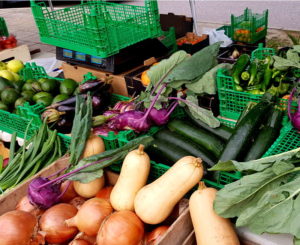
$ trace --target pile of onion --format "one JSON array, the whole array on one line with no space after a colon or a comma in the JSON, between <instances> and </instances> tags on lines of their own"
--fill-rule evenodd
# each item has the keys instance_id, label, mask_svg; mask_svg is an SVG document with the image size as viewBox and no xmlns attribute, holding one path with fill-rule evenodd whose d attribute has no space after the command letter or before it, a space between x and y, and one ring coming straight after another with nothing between
<instances>
[{"instance_id":1,"label":"pile of onion","mask_svg":"<svg viewBox=\"0 0 300 245\"><path fill-rule=\"evenodd\" d=\"M98 192L104 187L105 181L104 176L101 177L87 183L82 183L78 181L74 181L73 184L74 188L76 193L82 197L86 198L90 198L95 197Z\"/></svg>"},{"instance_id":2,"label":"pile of onion","mask_svg":"<svg viewBox=\"0 0 300 245\"><path fill-rule=\"evenodd\" d=\"M28 245L34 236L35 228L37 224L37 220L35 216L27 212L17 210L8 212L0 216L0 244L7 245Z\"/></svg>"},{"instance_id":3,"label":"pile of onion","mask_svg":"<svg viewBox=\"0 0 300 245\"><path fill-rule=\"evenodd\" d=\"M97 245L140 245L143 239L144 233L144 226L142 222L134 212L130 211L118 211L110 215L102 224L99 230L97 237Z\"/></svg>"},{"instance_id":4,"label":"pile of onion","mask_svg":"<svg viewBox=\"0 0 300 245\"><path fill-rule=\"evenodd\" d=\"M78 212L73 218L66 220L66 224L70 227L76 227L82 232L89 236L96 236L101 225L104 219L113 212L113 209L109 202L106 200L98 198L93 198L88 200L81 206L81 207Z\"/></svg>"},{"instance_id":5,"label":"pile of onion","mask_svg":"<svg viewBox=\"0 0 300 245\"><path fill-rule=\"evenodd\" d=\"M110 201L110 197L113 187L114 186L109 186L102 188L96 195L96 197L104 199Z\"/></svg>"},{"instance_id":6,"label":"pile of onion","mask_svg":"<svg viewBox=\"0 0 300 245\"><path fill-rule=\"evenodd\" d=\"M145 237L145 245L154 245L158 243L167 231L169 227L170 226L159 226L152 231L148 233Z\"/></svg>"},{"instance_id":7,"label":"pile of onion","mask_svg":"<svg viewBox=\"0 0 300 245\"><path fill-rule=\"evenodd\" d=\"M60 189L61 193L63 193L64 194L60 197L60 201L63 202L68 202L70 201L77 196L78 196L74 188L73 182L69 180L67 180L61 184Z\"/></svg>"},{"instance_id":8,"label":"pile of onion","mask_svg":"<svg viewBox=\"0 0 300 245\"><path fill-rule=\"evenodd\" d=\"M94 155L99 154L105 151L105 146L103 141L101 137L98 136L91 133L90 136L86 142L85 148L82 155L82 158L85 158Z\"/></svg>"}]
</instances>

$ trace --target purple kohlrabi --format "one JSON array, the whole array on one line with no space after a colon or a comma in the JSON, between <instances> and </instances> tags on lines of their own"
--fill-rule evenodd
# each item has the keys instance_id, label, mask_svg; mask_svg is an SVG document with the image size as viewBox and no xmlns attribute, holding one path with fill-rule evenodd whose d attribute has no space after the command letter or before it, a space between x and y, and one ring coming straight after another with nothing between
<instances>
[{"instance_id":1,"label":"purple kohlrabi","mask_svg":"<svg viewBox=\"0 0 300 245\"><path fill-rule=\"evenodd\" d=\"M39 208L46 209L50 207L59 202L59 201L61 194L60 188L60 184L47 185L41 188L40 187L45 184L49 182L49 178L44 178L40 177L31 181L28 188L28 197L30 202L34 205L38 206Z\"/></svg>"}]
</instances>

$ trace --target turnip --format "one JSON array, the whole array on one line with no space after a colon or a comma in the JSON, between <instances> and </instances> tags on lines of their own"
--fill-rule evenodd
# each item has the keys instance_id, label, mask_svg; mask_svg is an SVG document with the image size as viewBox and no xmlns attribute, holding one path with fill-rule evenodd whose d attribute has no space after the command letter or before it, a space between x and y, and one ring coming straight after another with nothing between
<instances>
[{"instance_id":1,"label":"turnip","mask_svg":"<svg viewBox=\"0 0 300 245\"><path fill-rule=\"evenodd\" d=\"M293 89L289 97L288 104L288 115L290 119L293 126L298 130L300 130L300 100L298 100L298 108L296 112L292 114L291 111L291 104L295 91L296 93L296 88L293 88Z\"/></svg>"}]
</instances>

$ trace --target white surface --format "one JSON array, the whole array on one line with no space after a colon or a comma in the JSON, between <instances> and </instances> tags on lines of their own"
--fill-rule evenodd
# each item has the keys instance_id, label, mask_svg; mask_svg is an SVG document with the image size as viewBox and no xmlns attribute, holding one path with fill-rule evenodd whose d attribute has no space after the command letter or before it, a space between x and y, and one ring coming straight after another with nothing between
<instances>
[{"instance_id":1,"label":"white surface","mask_svg":"<svg viewBox=\"0 0 300 245\"><path fill-rule=\"evenodd\" d=\"M60 70L53 72L54 69L59 68L61 67L62 63L62 61L56 59L56 55L52 53L42 52L40 52L33 55L32 56L32 60L28 61L31 62L35 62L37 65L42 66L44 67L49 76L55 77L59 75L62 71L63 70Z\"/></svg>"},{"instance_id":2,"label":"white surface","mask_svg":"<svg viewBox=\"0 0 300 245\"><path fill-rule=\"evenodd\" d=\"M246 240L256 243L260 245L293 245L293 236L289 234L267 234L265 233L261 235L258 235L251 232L246 228L242 227L244 228L239 228L237 229L239 236L245 239Z\"/></svg>"}]
</instances>

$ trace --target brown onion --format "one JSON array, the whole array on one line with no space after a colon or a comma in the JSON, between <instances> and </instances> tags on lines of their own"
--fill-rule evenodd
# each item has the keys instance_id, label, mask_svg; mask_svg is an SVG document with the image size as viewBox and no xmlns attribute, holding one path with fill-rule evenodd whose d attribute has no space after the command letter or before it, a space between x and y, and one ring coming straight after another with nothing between
<instances>
[{"instance_id":1,"label":"brown onion","mask_svg":"<svg viewBox=\"0 0 300 245\"><path fill-rule=\"evenodd\" d=\"M109 186L102 188L96 195L96 197L105 199L109 201L110 199L110 195L112 191L113 187L114 186Z\"/></svg>"},{"instance_id":2,"label":"brown onion","mask_svg":"<svg viewBox=\"0 0 300 245\"><path fill-rule=\"evenodd\" d=\"M105 220L99 230L97 237L97 245L137 245L141 244L143 238L144 232L144 226L142 222L134 212L125 210L123 211L119 211L112 214Z\"/></svg>"},{"instance_id":3,"label":"brown onion","mask_svg":"<svg viewBox=\"0 0 300 245\"><path fill-rule=\"evenodd\" d=\"M79 197L79 196L74 198L68 203L70 204L77 208L78 209L81 207L86 200L87 199L82 198L84 197Z\"/></svg>"},{"instance_id":4,"label":"brown onion","mask_svg":"<svg viewBox=\"0 0 300 245\"><path fill-rule=\"evenodd\" d=\"M76 227L69 227L65 224L65 220L69 219L75 216L77 212L76 208L70 204L61 203L54 206L48 209L41 217L40 222L40 226L41 230L45 232L46 234L45 238L48 243L62 243L70 240L70 239L74 238L78 231Z\"/></svg>"},{"instance_id":5,"label":"brown onion","mask_svg":"<svg viewBox=\"0 0 300 245\"><path fill-rule=\"evenodd\" d=\"M70 227L76 227L82 232L89 236L96 236L101 225L104 219L113 212L113 208L107 200L99 198L94 198L87 200L81 207L78 212L73 218L66 220L66 224Z\"/></svg>"},{"instance_id":6,"label":"brown onion","mask_svg":"<svg viewBox=\"0 0 300 245\"><path fill-rule=\"evenodd\" d=\"M92 244L84 240L80 239L76 240L74 240L70 243L68 244L71 245L90 245Z\"/></svg>"},{"instance_id":7,"label":"brown onion","mask_svg":"<svg viewBox=\"0 0 300 245\"><path fill-rule=\"evenodd\" d=\"M64 193L60 199L61 202L65 202L66 203L70 201L74 198L78 196L74 189L73 182L68 180L62 183L60 189L62 194L64 191ZM66 187L67 189L65 192Z\"/></svg>"},{"instance_id":8,"label":"brown onion","mask_svg":"<svg viewBox=\"0 0 300 245\"><path fill-rule=\"evenodd\" d=\"M27 212L19 210L14 210L16 211L11 211L4 214L0 216L0 245L27 245L29 244L34 232L36 224L37 224L37 220L35 216Z\"/></svg>"},{"instance_id":9,"label":"brown onion","mask_svg":"<svg viewBox=\"0 0 300 245\"><path fill-rule=\"evenodd\" d=\"M169 227L170 226L159 226L152 231L147 234L145 240L145 245L154 245L158 243L163 236L167 231Z\"/></svg>"},{"instance_id":10,"label":"brown onion","mask_svg":"<svg viewBox=\"0 0 300 245\"><path fill-rule=\"evenodd\" d=\"M37 217L38 216L40 216L43 212L44 211L32 205L29 200L27 196L27 195L20 199L16 206L16 210L19 210L31 213L32 214Z\"/></svg>"}]
</instances>

